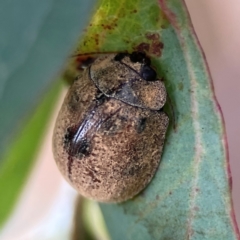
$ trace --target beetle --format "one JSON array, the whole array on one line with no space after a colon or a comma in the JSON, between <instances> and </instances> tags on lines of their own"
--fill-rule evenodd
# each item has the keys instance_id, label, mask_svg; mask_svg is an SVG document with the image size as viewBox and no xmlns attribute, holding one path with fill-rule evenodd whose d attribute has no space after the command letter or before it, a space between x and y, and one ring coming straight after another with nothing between
<instances>
[{"instance_id":1,"label":"beetle","mask_svg":"<svg viewBox=\"0 0 240 240\"><path fill-rule=\"evenodd\" d=\"M99 57L83 71L82 76L77 78L68 91L56 121L53 137L53 151L55 160L59 169L68 182L83 196L102 202L121 202L132 198L147 186L157 170L161 157L169 119L162 109L166 101L167 93L163 82L157 78L156 72L151 66L151 61L144 53L138 52L129 53L107 54Z\"/></svg>"}]
</instances>

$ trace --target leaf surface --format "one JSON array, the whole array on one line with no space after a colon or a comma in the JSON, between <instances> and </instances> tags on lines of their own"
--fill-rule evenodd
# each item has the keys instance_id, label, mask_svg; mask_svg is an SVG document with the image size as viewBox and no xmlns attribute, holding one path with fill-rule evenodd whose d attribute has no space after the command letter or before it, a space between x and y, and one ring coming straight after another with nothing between
<instances>
[{"instance_id":1,"label":"leaf surface","mask_svg":"<svg viewBox=\"0 0 240 240\"><path fill-rule=\"evenodd\" d=\"M59 83L53 85L50 90L44 98L40 105L38 106L19 133L17 135L12 143L10 148L3 156L3 160L0 166L0 190L1 194L0 201L0 226L2 225L9 215L15 204L27 179L28 176L35 159L37 151L41 143L41 141L46 129L45 129L50 117L56 101L61 89L63 89Z\"/></svg>"},{"instance_id":2,"label":"leaf surface","mask_svg":"<svg viewBox=\"0 0 240 240\"><path fill-rule=\"evenodd\" d=\"M93 0L84 1L74 0L70 2L61 0L43 0L39 1L25 0L17 2L0 0L0 36L0 110L1 114L0 121L0 162L6 148L11 145L11 141L16 133L21 127L30 111L40 100L43 94L47 89L64 62L78 36L86 25L89 19L91 10L95 1Z\"/></svg>"},{"instance_id":3,"label":"leaf surface","mask_svg":"<svg viewBox=\"0 0 240 240\"><path fill-rule=\"evenodd\" d=\"M177 0L151 0L147 1L137 0L130 0L116 1L102 0L100 5L78 47L78 52L82 53L95 52L114 52L140 50L146 51L153 59L152 63L156 67L159 77L163 77L169 97L168 105L166 110L172 121L167 134L163 155L158 171L149 186L135 198L124 203L118 204L100 204L112 239L136 239L140 240L157 239L177 239L240 239L232 206L231 193L231 177L229 169L227 142L221 112L216 100L213 90L212 81L201 48L195 35L184 2Z\"/></svg>"},{"instance_id":4,"label":"leaf surface","mask_svg":"<svg viewBox=\"0 0 240 240\"><path fill-rule=\"evenodd\" d=\"M87 23L90 17L92 9L96 2L95 0L83 1L74 0L70 2L61 0L44 0L38 1L34 0L12 1L8 1L0 0L0 86L0 196L0 226L4 223L13 208L24 185L32 165L44 131L44 127L52 110L57 95L60 89L59 84L55 84L53 89L49 92L48 89L52 87L55 76L71 51L73 45ZM48 92L48 97L43 96Z\"/></svg>"}]
</instances>

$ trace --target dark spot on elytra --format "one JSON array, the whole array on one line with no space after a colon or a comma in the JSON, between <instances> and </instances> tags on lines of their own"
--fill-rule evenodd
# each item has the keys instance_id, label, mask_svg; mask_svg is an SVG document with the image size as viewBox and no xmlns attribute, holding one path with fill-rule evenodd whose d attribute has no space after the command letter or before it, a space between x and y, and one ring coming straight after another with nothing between
<instances>
[{"instance_id":1,"label":"dark spot on elytra","mask_svg":"<svg viewBox=\"0 0 240 240\"><path fill-rule=\"evenodd\" d=\"M85 139L80 140L77 144L78 146L77 148L77 152L75 153L79 154L83 154L84 156L88 156L90 153L90 143Z\"/></svg>"},{"instance_id":2,"label":"dark spot on elytra","mask_svg":"<svg viewBox=\"0 0 240 240\"><path fill-rule=\"evenodd\" d=\"M86 138L79 138L76 136L78 132L78 128L75 126L67 128L67 129L64 139L64 145L68 154L72 157L77 156L81 157L81 154L85 156L88 156L90 153L91 144L90 143Z\"/></svg>"},{"instance_id":3,"label":"dark spot on elytra","mask_svg":"<svg viewBox=\"0 0 240 240\"><path fill-rule=\"evenodd\" d=\"M64 136L63 143L64 141L64 146L68 155L68 163L67 161L68 173L69 178L71 181L72 167L73 161L73 157L78 157L78 159L80 159L85 156L87 156L90 154L91 150L91 146L90 142L86 139L78 139L78 137L76 136L78 132L78 128L77 126L73 126L68 128Z\"/></svg>"},{"instance_id":4,"label":"dark spot on elytra","mask_svg":"<svg viewBox=\"0 0 240 240\"><path fill-rule=\"evenodd\" d=\"M68 148L71 142L74 137L75 134L77 130L78 129L74 126L75 127L68 127L64 136L64 145L66 149L66 147Z\"/></svg>"},{"instance_id":5,"label":"dark spot on elytra","mask_svg":"<svg viewBox=\"0 0 240 240\"><path fill-rule=\"evenodd\" d=\"M143 132L145 130L146 126L146 122L147 118L143 118L139 119L137 126L137 130L136 128L137 132L138 134L139 132L139 134Z\"/></svg>"},{"instance_id":6,"label":"dark spot on elytra","mask_svg":"<svg viewBox=\"0 0 240 240\"><path fill-rule=\"evenodd\" d=\"M148 81L155 81L157 77L156 71L149 66L147 65L143 65L142 70L141 68L141 72L140 74L142 78Z\"/></svg>"},{"instance_id":7,"label":"dark spot on elytra","mask_svg":"<svg viewBox=\"0 0 240 240\"><path fill-rule=\"evenodd\" d=\"M71 150L72 141L77 130L78 129L74 126L75 127L71 127L67 128L67 130L64 136L64 146L68 154L68 163L67 161L68 175L69 179L71 180L72 171L73 157L73 153L72 155L70 148Z\"/></svg>"}]
</instances>

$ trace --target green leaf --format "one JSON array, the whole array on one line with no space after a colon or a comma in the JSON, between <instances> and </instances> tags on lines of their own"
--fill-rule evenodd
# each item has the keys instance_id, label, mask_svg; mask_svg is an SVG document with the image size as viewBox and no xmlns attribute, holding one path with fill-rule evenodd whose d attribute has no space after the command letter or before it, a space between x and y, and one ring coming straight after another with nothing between
<instances>
[{"instance_id":1,"label":"green leaf","mask_svg":"<svg viewBox=\"0 0 240 240\"><path fill-rule=\"evenodd\" d=\"M33 108L50 85L51 81L64 62L78 36L86 25L92 8L95 2L94 0L83 1L75 0L70 2L62 0L43 0L39 1L35 0L9 1L0 0L1 5L0 12L0 110L1 114L0 121L0 158L4 152L6 147L10 145L16 131L20 129L31 108Z\"/></svg>"},{"instance_id":2,"label":"green leaf","mask_svg":"<svg viewBox=\"0 0 240 240\"><path fill-rule=\"evenodd\" d=\"M26 181L34 161L38 148L40 144L45 131L46 126L60 91L62 89L60 83L53 85L51 89L44 98L40 105L39 105L13 142L7 153L3 156L3 160L0 166L0 190L1 194L0 201L0 226L2 225L11 212Z\"/></svg>"},{"instance_id":3,"label":"green leaf","mask_svg":"<svg viewBox=\"0 0 240 240\"><path fill-rule=\"evenodd\" d=\"M78 47L79 53L96 52L116 52L123 51L144 50L153 57L153 65L157 68L159 76L163 77L166 85L169 97L169 104L168 109L174 109L168 112L173 124L169 127L161 163L159 168L153 180L145 190L132 200L119 204L100 204L112 239L136 239L140 240L157 239L239 239L239 234L232 206L229 165L228 159L226 138L220 109L215 98L211 78L200 46L194 33L184 2L177 0L130 0L116 1L102 0L101 5L94 16L85 34Z\"/></svg>"}]
</instances>

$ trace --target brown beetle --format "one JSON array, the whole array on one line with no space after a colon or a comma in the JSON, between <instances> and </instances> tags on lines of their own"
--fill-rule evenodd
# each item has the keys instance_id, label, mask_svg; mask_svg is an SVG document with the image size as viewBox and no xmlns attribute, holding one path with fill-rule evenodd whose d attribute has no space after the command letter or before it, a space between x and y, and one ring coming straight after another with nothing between
<instances>
[{"instance_id":1,"label":"brown beetle","mask_svg":"<svg viewBox=\"0 0 240 240\"><path fill-rule=\"evenodd\" d=\"M83 75L74 82L65 99L56 122L53 138L53 151L56 162L63 175L78 192L84 196L102 202L120 202L131 198L145 188L152 178L158 167L160 161L169 120L167 115L161 110L166 102L166 91L163 82L157 79L156 72L150 67L150 59L140 52L133 52L132 54L122 53L104 55L98 58L84 70Z\"/></svg>"}]
</instances>

